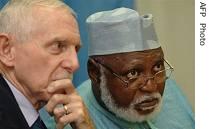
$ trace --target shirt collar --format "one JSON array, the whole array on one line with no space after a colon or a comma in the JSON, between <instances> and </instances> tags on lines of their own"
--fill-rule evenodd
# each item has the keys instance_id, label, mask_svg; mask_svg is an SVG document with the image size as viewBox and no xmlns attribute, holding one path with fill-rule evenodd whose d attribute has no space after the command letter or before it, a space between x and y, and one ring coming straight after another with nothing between
<instances>
[{"instance_id":1,"label":"shirt collar","mask_svg":"<svg viewBox=\"0 0 210 129\"><path fill-rule=\"evenodd\" d=\"M20 91L16 89L14 85L11 83L4 77L4 78L9 86L13 94L14 95L17 102L27 122L29 126L30 127L31 127L38 117L39 115L37 111L35 110L33 106L30 102Z\"/></svg>"}]
</instances>

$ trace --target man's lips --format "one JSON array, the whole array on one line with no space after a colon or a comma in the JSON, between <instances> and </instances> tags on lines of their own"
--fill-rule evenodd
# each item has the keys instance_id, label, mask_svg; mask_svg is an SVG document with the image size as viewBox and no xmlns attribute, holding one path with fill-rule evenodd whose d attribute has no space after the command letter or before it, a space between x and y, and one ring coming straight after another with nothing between
<instances>
[{"instance_id":1,"label":"man's lips","mask_svg":"<svg viewBox=\"0 0 210 129\"><path fill-rule=\"evenodd\" d=\"M150 98L152 99L148 99L134 105L134 108L138 110L144 110L142 111L152 109L156 107L157 107L158 103L159 102L157 98Z\"/></svg>"}]
</instances>

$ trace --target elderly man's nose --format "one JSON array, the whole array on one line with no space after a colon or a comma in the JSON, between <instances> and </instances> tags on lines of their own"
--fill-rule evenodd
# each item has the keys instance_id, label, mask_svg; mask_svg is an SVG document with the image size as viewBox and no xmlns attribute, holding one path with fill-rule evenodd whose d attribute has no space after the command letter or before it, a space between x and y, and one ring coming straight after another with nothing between
<instances>
[{"instance_id":1,"label":"elderly man's nose","mask_svg":"<svg viewBox=\"0 0 210 129\"><path fill-rule=\"evenodd\" d=\"M150 78L151 79L146 80L144 86L141 87L140 90L146 92L155 92L157 89L157 85L154 79Z\"/></svg>"},{"instance_id":2,"label":"elderly man's nose","mask_svg":"<svg viewBox=\"0 0 210 129\"><path fill-rule=\"evenodd\" d=\"M74 51L71 51L66 54L62 63L62 67L66 69L68 72L72 73L76 71L79 67L79 63L76 50L72 50Z\"/></svg>"}]
</instances>

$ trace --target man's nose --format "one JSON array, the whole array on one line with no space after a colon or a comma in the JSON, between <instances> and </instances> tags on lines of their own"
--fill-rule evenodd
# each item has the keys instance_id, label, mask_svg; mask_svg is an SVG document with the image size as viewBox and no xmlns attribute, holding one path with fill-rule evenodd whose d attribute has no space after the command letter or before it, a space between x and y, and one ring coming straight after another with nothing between
<instances>
[{"instance_id":1,"label":"man's nose","mask_svg":"<svg viewBox=\"0 0 210 129\"><path fill-rule=\"evenodd\" d=\"M149 78L147 79L146 79L145 83L140 89L141 91L148 92L155 92L157 89L157 84L154 79L155 78Z\"/></svg>"},{"instance_id":2,"label":"man's nose","mask_svg":"<svg viewBox=\"0 0 210 129\"><path fill-rule=\"evenodd\" d=\"M75 49L71 49L70 51L66 52L66 53L63 60L62 65L62 67L68 71L69 73L73 73L74 72L79 68L79 64L78 57L77 53Z\"/></svg>"}]
</instances>

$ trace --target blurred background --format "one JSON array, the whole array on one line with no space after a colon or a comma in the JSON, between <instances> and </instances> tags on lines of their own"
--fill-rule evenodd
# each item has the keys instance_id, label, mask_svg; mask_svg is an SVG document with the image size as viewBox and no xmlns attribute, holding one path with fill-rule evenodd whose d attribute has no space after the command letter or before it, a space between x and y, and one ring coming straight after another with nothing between
<instances>
[{"instance_id":1,"label":"blurred background","mask_svg":"<svg viewBox=\"0 0 210 129\"><path fill-rule=\"evenodd\" d=\"M75 73L74 78L74 83L76 87L84 81L88 79L87 71L87 67L86 65L88 56L87 55L88 45L87 34L87 30L85 24L85 20L87 17L95 12L114 9L120 7L125 7L132 8L138 11L141 15L149 13L153 14L155 27L157 32L158 37L164 51L166 59L174 66L175 70L173 74L173 77L181 88L189 101L194 111L195 108L195 81L194 74L195 76L194 67L194 29L194 0L87 0L64 0L64 2L74 9L77 14L83 46L79 53L80 69ZM0 8L3 7L8 0L0 0Z\"/></svg>"}]
</instances>

